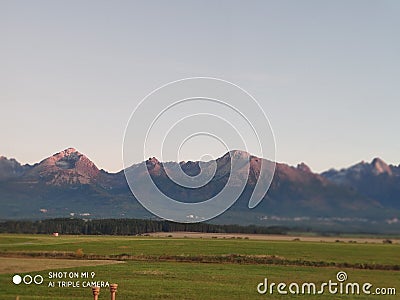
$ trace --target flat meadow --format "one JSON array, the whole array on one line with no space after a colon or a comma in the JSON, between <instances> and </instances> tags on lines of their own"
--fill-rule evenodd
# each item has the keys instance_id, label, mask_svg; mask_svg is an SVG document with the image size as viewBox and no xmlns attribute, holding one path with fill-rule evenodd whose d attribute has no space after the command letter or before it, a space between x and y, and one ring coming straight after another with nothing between
<instances>
[{"instance_id":1,"label":"flat meadow","mask_svg":"<svg viewBox=\"0 0 400 300\"><path fill-rule=\"evenodd\" d=\"M265 236L261 239L238 236L225 235L186 237L181 234L162 236L60 236L12 234L1 234L0 239L0 300L51 299L55 300L78 299L93 299L90 287L82 285L86 282L106 282L118 284L117 300L126 299L304 299L312 298L343 299L397 299L400 291L400 245L397 240L392 243L383 243L383 239L338 239L326 241L322 238L309 241L298 238L278 240ZM343 282L372 283L371 295L331 294L326 288L323 295L297 294L279 295L275 287L274 293L258 294L257 285L267 277L269 282L292 284L315 283L318 289L325 282L332 281L337 282L336 276L339 271L347 272L347 280ZM12 279L14 274L32 276L39 275L43 277L43 284L13 284ZM396 288L397 295L372 295L376 288ZM109 299L110 295L107 287L102 287L99 299ZM57 284L79 281L79 286L62 287ZM49 273L56 274L61 272L62 278L51 277ZM68 278L69 273L79 274L79 278ZM82 278L80 274L93 274L88 278ZM50 282L56 283L54 287L49 286Z\"/></svg>"}]
</instances>

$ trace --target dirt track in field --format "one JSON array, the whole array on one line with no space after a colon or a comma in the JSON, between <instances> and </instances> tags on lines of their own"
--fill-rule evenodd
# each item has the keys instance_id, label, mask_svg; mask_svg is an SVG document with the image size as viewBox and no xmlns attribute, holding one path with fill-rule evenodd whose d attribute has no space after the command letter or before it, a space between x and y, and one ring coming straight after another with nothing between
<instances>
[{"instance_id":1,"label":"dirt track in field","mask_svg":"<svg viewBox=\"0 0 400 300\"><path fill-rule=\"evenodd\" d=\"M151 233L148 235L155 237L188 238L201 238L234 239L247 239L256 240L279 241L294 241L296 240L310 242L336 242L338 241L347 243L351 242L362 243L382 243L385 238L359 237L336 237L314 236L306 236L284 235L277 235L255 234L236 234L214 233L185 232L184 232L161 232L157 233ZM400 239L391 239L392 243L400 243Z\"/></svg>"},{"instance_id":2,"label":"dirt track in field","mask_svg":"<svg viewBox=\"0 0 400 300\"><path fill-rule=\"evenodd\" d=\"M105 265L109 264L124 263L120 261L106 260L83 260L63 259L29 258L0 257L0 274L17 273L22 273L34 271L38 271L55 269L76 267L89 266Z\"/></svg>"}]
</instances>

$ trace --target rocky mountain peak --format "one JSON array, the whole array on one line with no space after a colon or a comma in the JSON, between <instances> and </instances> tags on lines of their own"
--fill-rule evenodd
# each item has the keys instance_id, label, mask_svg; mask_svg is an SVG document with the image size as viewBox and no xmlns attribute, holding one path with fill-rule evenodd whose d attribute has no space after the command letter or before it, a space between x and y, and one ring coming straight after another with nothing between
<instances>
[{"instance_id":1,"label":"rocky mountain peak","mask_svg":"<svg viewBox=\"0 0 400 300\"><path fill-rule=\"evenodd\" d=\"M226 153L228 154L232 157L236 158L237 159L244 159L248 160L249 159L251 155L247 151L239 150L233 150Z\"/></svg>"},{"instance_id":2,"label":"rocky mountain peak","mask_svg":"<svg viewBox=\"0 0 400 300\"><path fill-rule=\"evenodd\" d=\"M74 148L68 148L55 154L41 161L39 164L50 165L56 165L57 162L64 160L68 160L68 158L70 158L74 160L79 160L79 156L80 157L84 155L80 153Z\"/></svg>"},{"instance_id":3,"label":"rocky mountain peak","mask_svg":"<svg viewBox=\"0 0 400 300\"><path fill-rule=\"evenodd\" d=\"M150 157L146 162L146 166L148 170L151 175L161 175L162 165L156 157Z\"/></svg>"},{"instance_id":4,"label":"rocky mountain peak","mask_svg":"<svg viewBox=\"0 0 400 300\"><path fill-rule=\"evenodd\" d=\"M374 158L371 163L372 168L372 172L376 175L385 174L392 175L392 171L389 165L386 164L382 159L378 158Z\"/></svg>"},{"instance_id":5,"label":"rocky mountain peak","mask_svg":"<svg viewBox=\"0 0 400 300\"><path fill-rule=\"evenodd\" d=\"M66 154L64 155L68 155L72 153L78 152L75 148L71 147L68 148L60 152L61 153Z\"/></svg>"},{"instance_id":6,"label":"rocky mountain peak","mask_svg":"<svg viewBox=\"0 0 400 300\"><path fill-rule=\"evenodd\" d=\"M304 172L308 173L312 173L311 168L303 162L301 162L301 163L297 165L297 169Z\"/></svg>"},{"instance_id":7,"label":"rocky mountain peak","mask_svg":"<svg viewBox=\"0 0 400 300\"><path fill-rule=\"evenodd\" d=\"M152 163L155 164L159 163L159 160L155 157L149 157L149 159L147 161Z\"/></svg>"},{"instance_id":8,"label":"rocky mountain peak","mask_svg":"<svg viewBox=\"0 0 400 300\"><path fill-rule=\"evenodd\" d=\"M7 157L1 156L0 156L0 179L5 179L10 178L17 177L23 174L23 172L29 168L29 166L27 165L23 166L17 161L13 158L9 159Z\"/></svg>"},{"instance_id":9,"label":"rocky mountain peak","mask_svg":"<svg viewBox=\"0 0 400 300\"><path fill-rule=\"evenodd\" d=\"M0 156L0 162L5 163L6 162L15 161L15 159L11 158L12 159L8 159L8 158L4 156Z\"/></svg>"},{"instance_id":10,"label":"rocky mountain peak","mask_svg":"<svg viewBox=\"0 0 400 300\"><path fill-rule=\"evenodd\" d=\"M87 184L95 180L100 171L91 160L74 148L68 148L43 160L32 168L29 175L33 176L38 174L50 184L60 185L65 184Z\"/></svg>"}]
</instances>

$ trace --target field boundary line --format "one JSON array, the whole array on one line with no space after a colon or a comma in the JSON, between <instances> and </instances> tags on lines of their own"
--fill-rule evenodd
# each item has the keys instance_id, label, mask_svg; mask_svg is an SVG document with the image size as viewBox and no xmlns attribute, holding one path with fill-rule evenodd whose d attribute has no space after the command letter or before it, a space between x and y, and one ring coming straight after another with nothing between
<instances>
[{"instance_id":1,"label":"field boundary line","mask_svg":"<svg viewBox=\"0 0 400 300\"><path fill-rule=\"evenodd\" d=\"M297 259L287 259L283 257L272 255L244 255L238 254L216 255L131 255L127 254L109 255L86 254L78 258L75 252L24 252L20 251L12 252L6 252L0 252L0 257L53 258L92 260L105 260L128 261L142 261L157 262L161 261L180 262L205 263L219 263L265 265L283 265L294 266L317 267L325 267L348 268L370 270L377 270L400 271L400 265L360 263L336 262L316 261Z\"/></svg>"}]
</instances>

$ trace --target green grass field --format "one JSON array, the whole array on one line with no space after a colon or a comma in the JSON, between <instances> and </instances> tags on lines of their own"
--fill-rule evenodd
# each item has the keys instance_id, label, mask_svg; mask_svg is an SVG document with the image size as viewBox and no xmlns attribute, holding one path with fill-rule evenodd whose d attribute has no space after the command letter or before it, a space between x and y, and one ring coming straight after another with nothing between
<instances>
[{"instance_id":1,"label":"green grass field","mask_svg":"<svg viewBox=\"0 0 400 300\"><path fill-rule=\"evenodd\" d=\"M170 261L158 261L157 257L166 255L191 257L202 256L221 256L233 254L251 256L276 256L283 259L318 262L354 263L392 266L400 264L400 244L338 243L292 241L274 241L238 239L208 239L137 237L86 236L64 236L56 237L37 235L0 235L0 253L8 258L10 265L15 265L15 269L9 268L0 275L0 300L15 299L18 295L20 300L31 299L92 299L90 288L74 288L48 287L48 282L60 280L48 278L48 271L96 272L95 279L119 284L117 299L293 299L323 298L332 299L398 299L399 295L339 295L329 294L326 289L324 295L278 295L278 293L261 295L257 293L257 284L267 277L270 282L298 283L313 282L318 286L323 282L336 281L337 271L345 271L349 277L346 282L373 283L372 291L377 287L396 288L397 294L400 292L400 271L389 270L368 270L349 268L323 267L313 267L297 265L276 265L249 263L209 263ZM26 253L74 253L80 248L85 255L127 255L138 258L117 264L71 267L68 259L64 260L66 268L52 267L44 271L43 260L38 258L30 258L33 264L43 271L26 272L17 264L23 260L14 257L20 252ZM41 274L44 278L43 285L14 285L11 277L15 274ZM108 288L102 288L99 299L110 299ZM86 281L82 278L73 280ZM86 263L83 256L82 264Z\"/></svg>"}]
</instances>

